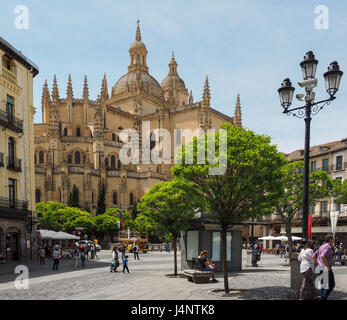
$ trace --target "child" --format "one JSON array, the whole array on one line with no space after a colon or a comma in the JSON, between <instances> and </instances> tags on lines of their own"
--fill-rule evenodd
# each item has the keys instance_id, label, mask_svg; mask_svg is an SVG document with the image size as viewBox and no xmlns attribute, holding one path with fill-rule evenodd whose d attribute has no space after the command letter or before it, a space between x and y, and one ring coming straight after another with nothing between
<instances>
[{"instance_id":1,"label":"child","mask_svg":"<svg viewBox=\"0 0 347 320\"><path fill-rule=\"evenodd\" d=\"M123 274L126 269L129 274L128 264L127 266L128 262L128 257L126 254L123 260Z\"/></svg>"}]
</instances>

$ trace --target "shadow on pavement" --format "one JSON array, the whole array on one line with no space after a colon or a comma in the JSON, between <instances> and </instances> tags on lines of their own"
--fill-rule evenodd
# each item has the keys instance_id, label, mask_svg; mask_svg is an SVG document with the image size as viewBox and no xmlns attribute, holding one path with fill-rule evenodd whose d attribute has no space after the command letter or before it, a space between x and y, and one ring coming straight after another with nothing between
<instances>
[{"instance_id":1,"label":"shadow on pavement","mask_svg":"<svg viewBox=\"0 0 347 320\"><path fill-rule=\"evenodd\" d=\"M58 270L53 270L53 260L47 258L44 265L40 265L38 261L22 262L19 261L2 264L0 264L0 283L6 283L12 280L11 279L15 280L18 275L14 273L16 266L21 265L27 266L29 269L29 274L30 278L35 278L44 276L48 276L53 274L57 274L82 270L110 267L111 262L101 262L97 260L90 260L85 262L85 268L82 268L80 260L79 260L77 269L74 268L73 260L69 259L60 261Z\"/></svg>"}]
</instances>

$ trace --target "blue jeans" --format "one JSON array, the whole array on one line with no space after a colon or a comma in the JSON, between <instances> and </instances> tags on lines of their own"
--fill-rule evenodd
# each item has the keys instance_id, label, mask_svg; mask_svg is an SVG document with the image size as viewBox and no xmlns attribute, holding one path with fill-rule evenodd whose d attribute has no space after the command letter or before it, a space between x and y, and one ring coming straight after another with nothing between
<instances>
[{"instance_id":1,"label":"blue jeans","mask_svg":"<svg viewBox=\"0 0 347 320\"><path fill-rule=\"evenodd\" d=\"M321 300L327 300L328 297L333 290L335 286L335 284L334 275L332 271L329 271L329 289L324 289L322 288L320 293L321 293L320 301Z\"/></svg>"}]
</instances>

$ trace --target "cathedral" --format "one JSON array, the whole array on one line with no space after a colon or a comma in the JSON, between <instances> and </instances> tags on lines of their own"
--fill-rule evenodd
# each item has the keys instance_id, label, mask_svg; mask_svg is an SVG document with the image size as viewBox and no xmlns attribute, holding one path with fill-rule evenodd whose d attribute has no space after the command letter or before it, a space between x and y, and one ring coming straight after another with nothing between
<instances>
[{"instance_id":1,"label":"cathedral","mask_svg":"<svg viewBox=\"0 0 347 320\"><path fill-rule=\"evenodd\" d=\"M177 130L218 129L222 123L229 122L236 126L242 126L240 98L237 97L234 116L230 117L212 108L210 104L209 82L207 76L204 84L202 100L194 101L192 92L187 89L185 83L178 74L178 66L173 52L169 65L168 75L159 83L150 73L147 64L147 46L142 42L140 26L138 20L135 40L130 46L128 71L113 86L109 92L106 73L102 81L101 90L96 100L90 100L87 77L85 76L82 99L74 97L70 74L67 85L66 98L60 98L56 77L54 76L52 89L50 93L46 79L43 87L42 98L42 123L34 123L35 139L35 192L36 202L45 201L56 201L68 204L71 191L74 185L77 187L80 208L95 213L99 188L102 182L106 187L106 206L131 210L137 202L155 183L171 180L170 164L123 164L119 156L123 143L119 136L124 129L132 128L139 132L140 144L142 140L141 129L144 122L150 123L150 130L159 129L166 129L172 137L172 147L182 136L177 137ZM156 146L150 141L150 149ZM157 140L151 136L151 140Z\"/></svg>"}]
</instances>

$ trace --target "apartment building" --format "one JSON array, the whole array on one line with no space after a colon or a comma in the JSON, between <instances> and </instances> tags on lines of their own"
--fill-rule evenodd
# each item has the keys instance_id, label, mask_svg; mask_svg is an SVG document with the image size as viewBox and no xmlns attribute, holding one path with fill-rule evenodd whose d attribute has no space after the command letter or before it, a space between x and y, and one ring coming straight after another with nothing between
<instances>
[{"instance_id":1,"label":"apartment building","mask_svg":"<svg viewBox=\"0 0 347 320\"><path fill-rule=\"evenodd\" d=\"M33 104L33 79L39 72L38 67L0 36L0 254L6 257L6 260L20 260L34 258L36 254L35 207L35 199L34 135L33 119L35 111Z\"/></svg>"}]
</instances>

